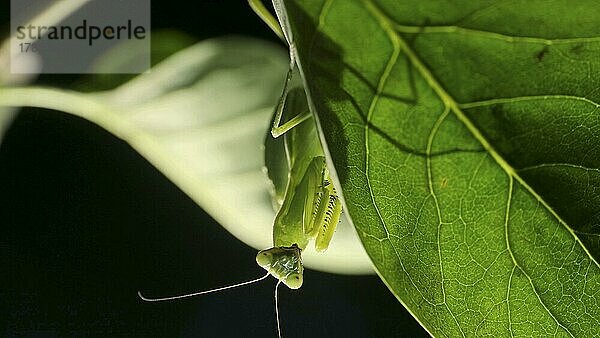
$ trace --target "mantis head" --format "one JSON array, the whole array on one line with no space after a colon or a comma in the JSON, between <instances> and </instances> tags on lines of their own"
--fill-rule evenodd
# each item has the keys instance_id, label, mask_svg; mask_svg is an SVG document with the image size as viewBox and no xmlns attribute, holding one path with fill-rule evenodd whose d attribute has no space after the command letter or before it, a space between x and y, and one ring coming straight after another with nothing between
<instances>
[{"instance_id":1,"label":"mantis head","mask_svg":"<svg viewBox=\"0 0 600 338\"><path fill-rule=\"evenodd\" d=\"M274 277L283 283L291 289L297 289L301 287L303 282L303 266L301 260L301 249L295 244L289 247L275 247L268 249L259 251L256 257L257 264L265 269Z\"/></svg>"}]
</instances>

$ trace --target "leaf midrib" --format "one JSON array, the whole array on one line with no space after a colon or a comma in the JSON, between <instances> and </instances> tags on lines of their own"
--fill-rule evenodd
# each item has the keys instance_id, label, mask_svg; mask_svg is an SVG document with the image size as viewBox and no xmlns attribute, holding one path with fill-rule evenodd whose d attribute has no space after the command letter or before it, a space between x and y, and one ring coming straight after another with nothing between
<instances>
[{"instance_id":1,"label":"leaf midrib","mask_svg":"<svg viewBox=\"0 0 600 338\"><path fill-rule=\"evenodd\" d=\"M482 145L487 152L491 155L496 162L508 175L516 180L545 208L557 219L559 223L565 227L582 249L595 264L598 268L600 265L583 244L572 229L541 197L536 191L527 184L527 182L520 177L512 166L499 154L478 129L468 118L460 108L458 103L441 85L435 78L431 72L407 43L395 30L396 23L379 9L375 3L371 0L363 0L367 9L370 13L377 21L388 36L391 41L397 41L404 52L412 64L419 72L428 84L436 93L447 108L451 110L454 114L465 126Z\"/></svg>"}]
</instances>

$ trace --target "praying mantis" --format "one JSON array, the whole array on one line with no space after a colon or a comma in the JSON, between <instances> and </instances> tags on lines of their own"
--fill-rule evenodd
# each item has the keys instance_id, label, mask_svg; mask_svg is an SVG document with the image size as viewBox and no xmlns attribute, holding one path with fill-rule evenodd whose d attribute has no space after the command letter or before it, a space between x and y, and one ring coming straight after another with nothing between
<instances>
[{"instance_id":1,"label":"praying mantis","mask_svg":"<svg viewBox=\"0 0 600 338\"><path fill-rule=\"evenodd\" d=\"M275 138L283 136L283 140L289 173L283 201L275 218L273 230L273 248L260 251L256 258L257 263L272 275L291 289L301 288L303 278L303 268L301 260L301 251L306 248L310 239L315 239L315 251L326 251L342 214L342 204L331 179L327 166L323 149L320 143L314 118L309 109L306 94L302 85L298 80L301 76L299 69L294 45L289 27L286 27L285 13L279 1L273 2L282 30L275 19L259 0L249 0L249 4L274 32L287 42L290 52L290 66L281 98L277 106L270 134ZM294 116L282 124L284 112ZM270 140L267 136L266 152L270 151ZM267 160L267 171L272 172L274 168L270 168Z\"/></svg>"},{"instance_id":2,"label":"praying mantis","mask_svg":"<svg viewBox=\"0 0 600 338\"><path fill-rule=\"evenodd\" d=\"M281 97L277 105L270 132L265 142L267 171L273 185L272 194L277 213L273 224L273 247L257 252L256 263L267 271L266 275L257 279L215 289L180 296L161 298L147 298L138 292L139 297L146 301L160 301L171 300L220 291L261 281L271 275L278 280L275 290L275 303L278 334L281 335L277 302L278 287L282 283L291 289L299 289L303 284L303 274L302 253L312 239L317 252L321 252L327 249L332 238L342 213L342 203L331 178L317 130L315 118L310 111L299 68L290 30L285 27L284 12L278 1L274 1L274 6L282 27L259 0L249 0L249 4L254 10L281 38L287 42L290 49L290 65ZM276 171L286 171L284 177L277 178ZM287 115L293 117L286 120Z\"/></svg>"}]
</instances>

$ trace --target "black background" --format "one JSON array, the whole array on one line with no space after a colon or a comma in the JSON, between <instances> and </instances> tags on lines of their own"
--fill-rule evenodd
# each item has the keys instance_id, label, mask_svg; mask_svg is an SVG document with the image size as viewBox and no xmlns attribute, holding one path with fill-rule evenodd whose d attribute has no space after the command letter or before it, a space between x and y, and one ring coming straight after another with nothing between
<instances>
[{"instance_id":1,"label":"black background","mask_svg":"<svg viewBox=\"0 0 600 338\"><path fill-rule=\"evenodd\" d=\"M144 303L137 298L137 289L151 296L166 296L221 286L263 275L254 260L256 251L233 237L128 145L89 122L53 111L26 109L17 118L0 147L0 336L144 336L267 337L276 335L273 295L275 281L271 278L260 284L196 298L166 303ZM283 337L358 337L427 336L376 276L349 277L307 270L303 288L294 292L284 287L279 291ZM197 40L228 34L245 34L280 42L251 11L245 1L197 1L193 9L184 1L152 1L152 29L174 28L190 34ZM45 75L37 83L66 87L83 79L80 75ZM3 35L7 33L9 1L2 4Z\"/></svg>"}]
</instances>

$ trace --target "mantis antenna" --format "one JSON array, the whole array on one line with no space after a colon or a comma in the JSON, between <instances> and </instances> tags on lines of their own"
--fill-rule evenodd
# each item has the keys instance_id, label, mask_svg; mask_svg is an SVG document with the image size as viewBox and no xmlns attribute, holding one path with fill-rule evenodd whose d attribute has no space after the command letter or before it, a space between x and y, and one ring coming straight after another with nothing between
<instances>
[{"instance_id":1,"label":"mantis antenna","mask_svg":"<svg viewBox=\"0 0 600 338\"><path fill-rule=\"evenodd\" d=\"M276 284L274 296L275 302L276 319L277 323L277 327L278 337L281 338L281 332L279 315L278 298L278 290L280 283L281 285L281 280L278 280L277 284Z\"/></svg>"},{"instance_id":2,"label":"mantis antenna","mask_svg":"<svg viewBox=\"0 0 600 338\"><path fill-rule=\"evenodd\" d=\"M149 302L153 302L168 301L191 297L206 294L225 290L239 287L247 285L261 281L267 278L273 272L267 272L264 276L251 280L227 286L193 293L176 296L159 298L148 298L144 296L140 291L137 292L138 296L144 301ZM276 315L277 329L278 337L281 338L281 333L279 313L278 302L278 291L279 285L283 282L280 278L276 285L274 294L275 304L275 311Z\"/></svg>"},{"instance_id":3,"label":"mantis antenna","mask_svg":"<svg viewBox=\"0 0 600 338\"><path fill-rule=\"evenodd\" d=\"M138 295L143 301L150 302L154 302L174 300L196 296L211 293L225 290L243 286L261 281L267 278L271 274L267 272L267 274L259 278L227 286L188 294L176 296L160 298L148 298L142 295L142 293L138 290Z\"/></svg>"}]
</instances>

